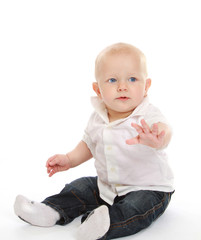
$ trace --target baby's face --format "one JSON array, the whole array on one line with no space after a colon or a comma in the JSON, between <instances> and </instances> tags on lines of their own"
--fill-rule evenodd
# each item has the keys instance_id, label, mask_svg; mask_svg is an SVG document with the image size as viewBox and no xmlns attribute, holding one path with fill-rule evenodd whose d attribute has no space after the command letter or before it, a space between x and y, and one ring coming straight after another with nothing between
<instances>
[{"instance_id":1,"label":"baby's face","mask_svg":"<svg viewBox=\"0 0 201 240\"><path fill-rule=\"evenodd\" d=\"M135 54L127 53L122 53L120 54L112 54L104 56L100 63L98 75L97 83L94 83L94 89L99 97L103 100L107 108L109 115L116 114L120 116L117 118L121 118L121 115L125 117L130 115L135 108L140 104L146 95L149 87L151 83L151 79L146 79L145 69L141 60L139 56Z\"/></svg>"}]
</instances>

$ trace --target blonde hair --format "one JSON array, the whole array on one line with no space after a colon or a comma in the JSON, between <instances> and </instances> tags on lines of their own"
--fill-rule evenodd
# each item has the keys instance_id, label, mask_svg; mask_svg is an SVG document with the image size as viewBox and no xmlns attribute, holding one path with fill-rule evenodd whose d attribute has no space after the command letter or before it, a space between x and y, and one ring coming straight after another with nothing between
<instances>
[{"instance_id":1,"label":"blonde hair","mask_svg":"<svg viewBox=\"0 0 201 240\"><path fill-rule=\"evenodd\" d=\"M116 43L107 47L100 52L97 57L95 63L95 76L97 80L99 69L100 63L104 58L105 56L119 54L133 54L131 53L137 54L135 55L139 57L139 60L142 66L142 68L146 76L148 75L147 73L146 58L143 52L136 47L130 44L124 43L120 42L122 43Z\"/></svg>"}]
</instances>

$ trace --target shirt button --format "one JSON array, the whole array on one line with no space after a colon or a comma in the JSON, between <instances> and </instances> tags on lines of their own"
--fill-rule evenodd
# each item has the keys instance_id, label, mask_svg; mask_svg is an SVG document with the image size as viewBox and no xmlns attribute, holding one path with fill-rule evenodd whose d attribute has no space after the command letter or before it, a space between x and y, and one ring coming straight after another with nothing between
<instances>
[{"instance_id":1,"label":"shirt button","mask_svg":"<svg viewBox=\"0 0 201 240\"><path fill-rule=\"evenodd\" d=\"M119 184L115 184L115 187L120 187L122 185Z\"/></svg>"},{"instance_id":2,"label":"shirt button","mask_svg":"<svg viewBox=\"0 0 201 240\"><path fill-rule=\"evenodd\" d=\"M116 172L116 170L113 166L110 170L112 171L110 172Z\"/></svg>"},{"instance_id":3,"label":"shirt button","mask_svg":"<svg viewBox=\"0 0 201 240\"><path fill-rule=\"evenodd\" d=\"M107 150L112 150L112 147L111 146L107 146Z\"/></svg>"}]
</instances>

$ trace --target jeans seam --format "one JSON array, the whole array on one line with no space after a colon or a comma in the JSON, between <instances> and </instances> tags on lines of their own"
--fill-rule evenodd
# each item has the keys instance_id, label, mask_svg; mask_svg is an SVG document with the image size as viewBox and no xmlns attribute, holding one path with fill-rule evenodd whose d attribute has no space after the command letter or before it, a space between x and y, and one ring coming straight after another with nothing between
<instances>
[{"instance_id":1,"label":"jeans seam","mask_svg":"<svg viewBox=\"0 0 201 240\"><path fill-rule=\"evenodd\" d=\"M98 206L100 205L100 204L97 198L96 190L93 191L94 197Z\"/></svg>"},{"instance_id":2,"label":"jeans seam","mask_svg":"<svg viewBox=\"0 0 201 240\"><path fill-rule=\"evenodd\" d=\"M83 207L83 211L86 210L86 204L78 197L74 191L71 191L72 194L79 200ZM82 212L79 213L82 214Z\"/></svg>"},{"instance_id":3,"label":"jeans seam","mask_svg":"<svg viewBox=\"0 0 201 240\"><path fill-rule=\"evenodd\" d=\"M171 199L171 193L168 193L168 202L166 207L166 209L169 204ZM157 220L163 213L162 211L162 213L158 215L158 217L154 220ZM164 199L163 203L165 201ZM165 198L165 197L164 196L164 198Z\"/></svg>"},{"instance_id":4,"label":"jeans seam","mask_svg":"<svg viewBox=\"0 0 201 240\"><path fill-rule=\"evenodd\" d=\"M111 226L110 226L112 229L122 227L127 225L131 223L140 219L143 219L150 215L150 214L154 212L163 206L163 202L165 201L165 195L164 197L160 203L156 205L151 209L150 209L146 212L144 214L135 216L131 218L130 219L123 222L115 223L111 224Z\"/></svg>"}]
</instances>

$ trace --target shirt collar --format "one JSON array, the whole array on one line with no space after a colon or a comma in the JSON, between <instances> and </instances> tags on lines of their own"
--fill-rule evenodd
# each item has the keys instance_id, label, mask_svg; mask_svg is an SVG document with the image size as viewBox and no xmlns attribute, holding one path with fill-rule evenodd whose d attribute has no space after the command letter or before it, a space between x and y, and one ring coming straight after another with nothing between
<instances>
[{"instance_id":1,"label":"shirt collar","mask_svg":"<svg viewBox=\"0 0 201 240\"><path fill-rule=\"evenodd\" d=\"M104 103L101 99L96 96L94 97L95 96L91 97L91 101L92 105L97 113L103 119L105 123L110 124L108 117L107 111L106 107ZM111 123L111 124L115 124L123 121L131 117L136 116L140 116L144 115L149 104L149 100L148 96L143 99L143 100L135 109L127 118L117 120Z\"/></svg>"}]
</instances>

